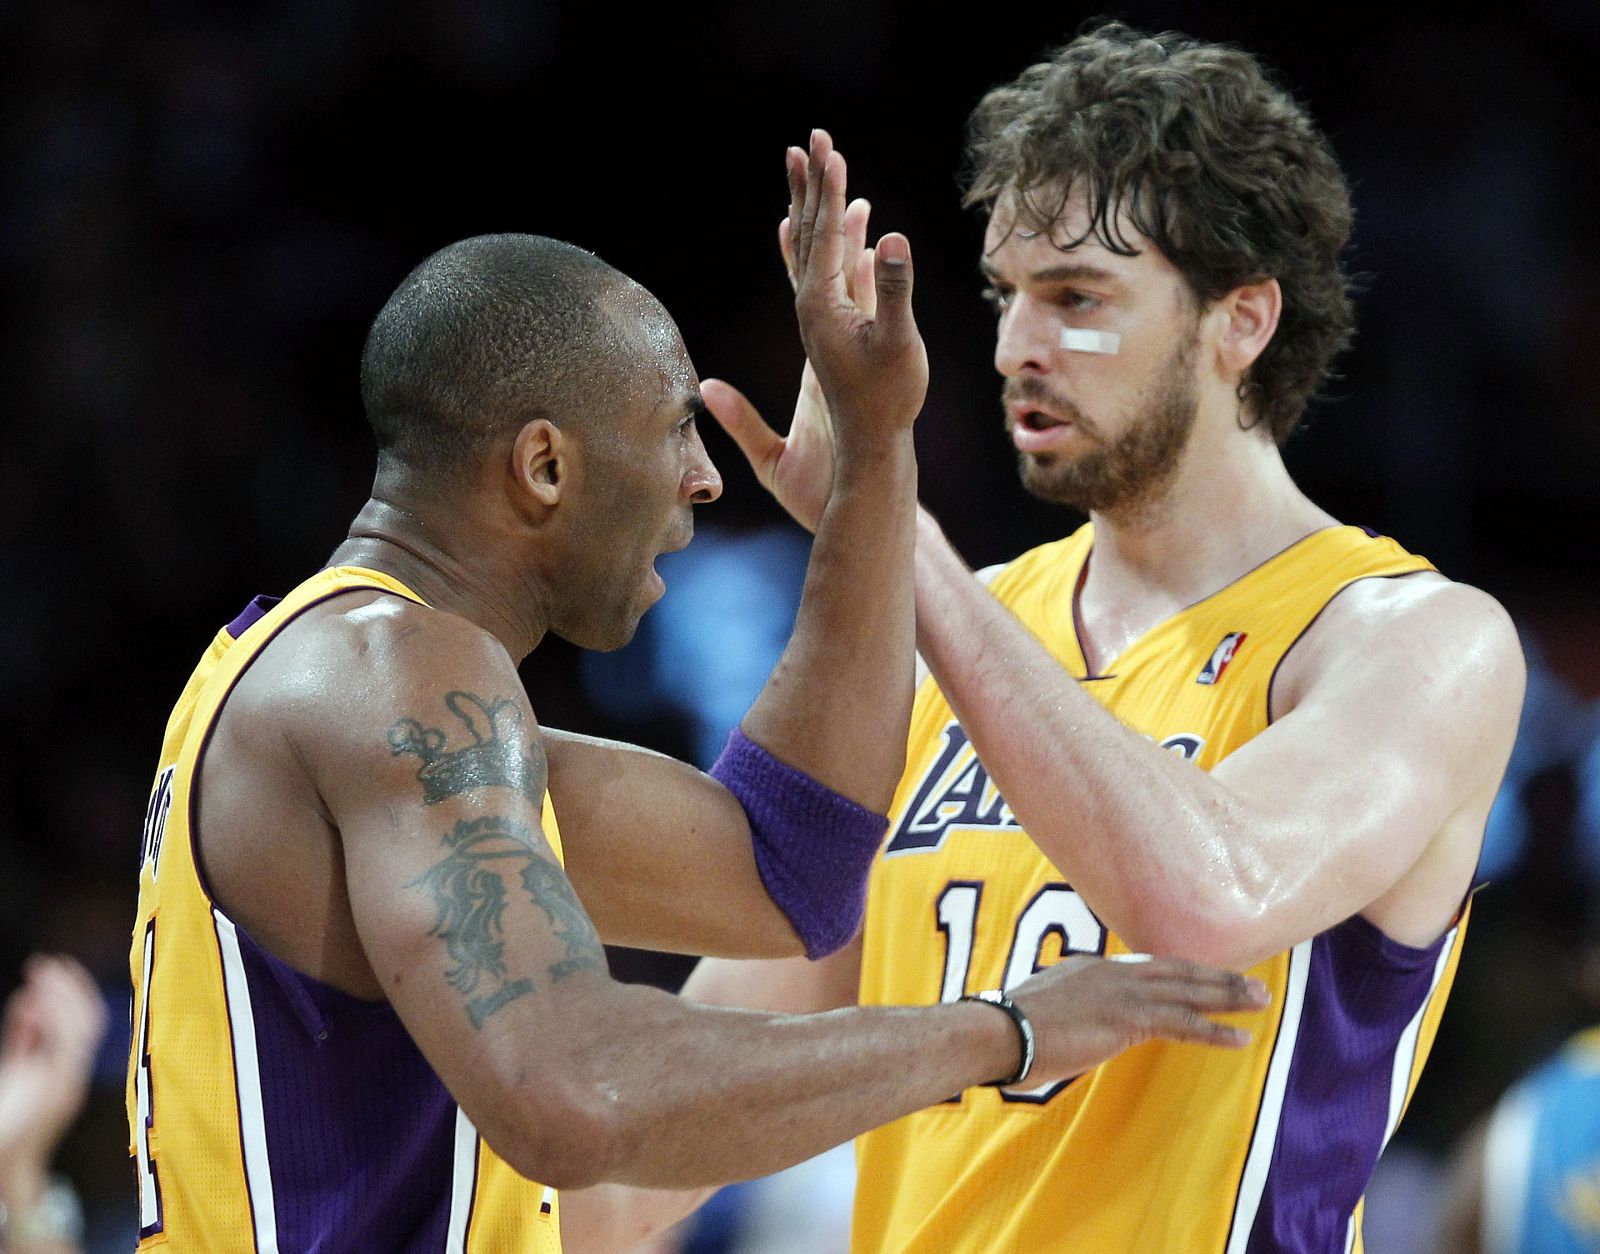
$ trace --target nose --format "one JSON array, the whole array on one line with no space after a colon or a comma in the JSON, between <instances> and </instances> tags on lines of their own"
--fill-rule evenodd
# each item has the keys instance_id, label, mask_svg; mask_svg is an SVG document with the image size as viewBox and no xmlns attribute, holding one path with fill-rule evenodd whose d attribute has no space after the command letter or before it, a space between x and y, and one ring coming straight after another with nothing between
<instances>
[{"instance_id":1,"label":"nose","mask_svg":"<svg viewBox=\"0 0 1600 1254\"><path fill-rule=\"evenodd\" d=\"M697 430L694 437L689 466L683 480L684 492L691 504L699 505L713 502L721 496L723 489L722 478L705 449Z\"/></svg>"},{"instance_id":2,"label":"nose","mask_svg":"<svg viewBox=\"0 0 1600 1254\"><path fill-rule=\"evenodd\" d=\"M996 370L1003 376L1010 378L1029 371L1043 372L1048 370L1053 348L1052 334L1059 339L1059 328L1054 325L1043 303L1032 299L1025 293L1017 291L1001 314L998 324L994 361Z\"/></svg>"}]
</instances>

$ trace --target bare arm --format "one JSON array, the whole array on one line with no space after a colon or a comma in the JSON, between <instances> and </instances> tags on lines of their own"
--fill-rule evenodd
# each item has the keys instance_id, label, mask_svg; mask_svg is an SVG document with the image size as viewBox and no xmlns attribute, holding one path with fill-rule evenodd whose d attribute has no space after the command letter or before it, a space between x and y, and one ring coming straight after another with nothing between
<instances>
[{"instance_id":1,"label":"bare arm","mask_svg":"<svg viewBox=\"0 0 1600 1254\"><path fill-rule=\"evenodd\" d=\"M860 266L859 216L846 239L844 163L824 132L816 132L809 160L796 148L788 152L792 220L800 224L794 259L799 326L822 389L833 398L836 464L820 494L821 512L795 629L772 675L741 724L745 735L772 756L872 812L886 811L901 770L912 691L914 644L913 555L916 479L911 427L926 390L927 360L910 311L911 262L904 237L886 237L886 247ZM550 737L550 785L570 853L570 871L605 940L646 947L707 954L771 956L801 953L803 943L758 876L744 809L714 780L659 755L582 737ZM865 309L850 295L845 269L873 292ZM709 404L733 390L710 379L703 386Z\"/></svg>"},{"instance_id":2,"label":"bare arm","mask_svg":"<svg viewBox=\"0 0 1600 1254\"><path fill-rule=\"evenodd\" d=\"M708 1007L609 979L594 928L539 828L546 769L536 727L509 658L497 642L463 620L425 607L381 602L352 615L348 670L363 679L341 695L338 719L308 708L291 733L342 841L347 889L360 942L379 985L424 1054L491 1145L520 1172L561 1188L609 1180L656 1187L720 1183L767 1173L1015 1066L1018 1040L1007 1021L988 1007L850 1008L823 1015L801 1016ZM1189 968L1134 974L1063 964L1018 993L1038 1022L1045 1075L1068 1074L1152 1033L1227 1044L1235 1035L1201 1015L1252 1004L1242 981ZM499 716L494 758L423 775L406 745L461 693Z\"/></svg>"},{"instance_id":3,"label":"bare arm","mask_svg":"<svg viewBox=\"0 0 1600 1254\"><path fill-rule=\"evenodd\" d=\"M795 1014L819 1012L856 1004L862 945L859 940L823 960L785 959L765 961L704 960L697 966L682 990L682 997L708 1005L749 1007ZM717 1191L715 1187L685 1190L652 1189L606 1184L563 1194L561 1209L563 1247L567 1254L621 1254L694 1213Z\"/></svg>"},{"instance_id":4,"label":"bare arm","mask_svg":"<svg viewBox=\"0 0 1600 1254\"><path fill-rule=\"evenodd\" d=\"M796 148L786 154L795 240L796 306L802 339L831 409L835 452L832 487L818 524L796 629L770 679L741 724L748 736L773 754L870 809L886 812L901 770L912 693L914 606L911 565L916 535L916 474L911 429L927 390L927 357L911 313L911 256L904 236L886 236L874 255L874 309L869 315L850 297L847 273L854 261L846 236L845 165L825 132L814 132L809 160Z\"/></svg>"},{"instance_id":5,"label":"bare arm","mask_svg":"<svg viewBox=\"0 0 1600 1254\"><path fill-rule=\"evenodd\" d=\"M491 1144L522 1172L562 1187L605 1179L672 1185L721 1182L775 1169L1001 1069L1015 1047L993 1015L931 1016L925 1011L854 1012L850 1022L708 1009L609 979L594 928L540 831L539 811L546 771L536 729L510 660L496 644L468 623L410 605L375 618L364 653L373 674L346 717L304 729L302 744L343 842L348 890L359 936L378 981L423 1052ZM390 747L464 691L488 709L512 702L521 720L501 717L506 767L420 780L413 757Z\"/></svg>"},{"instance_id":6,"label":"bare arm","mask_svg":"<svg viewBox=\"0 0 1600 1254\"><path fill-rule=\"evenodd\" d=\"M1335 599L1284 663L1274 724L1207 773L1141 739L1093 700L1014 616L978 585L930 519L924 518L918 545L919 648L1007 802L1044 852L1132 947L1244 967L1372 906L1408 874L1434 881L1376 921L1401 939L1424 944L1443 930L1468 884L1482 824L1515 737L1524 666L1515 633L1503 611L1483 593L1430 576L1356 584Z\"/></svg>"},{"instance_id":7,"label":"bare arm","mask_svg":"<svg viewBox=\"0 0 1600 1254\"><path fill-rule=\"evenodd\" d=\"M543 738L549 761L549 785L563 839L567 871L604 942L673 952L738 957L775 957L802 953L801 940L767 891L757 871L748 823L739 802L716 780L684 763L641 748L548 730Z\"/></svg>"}]
</instances>

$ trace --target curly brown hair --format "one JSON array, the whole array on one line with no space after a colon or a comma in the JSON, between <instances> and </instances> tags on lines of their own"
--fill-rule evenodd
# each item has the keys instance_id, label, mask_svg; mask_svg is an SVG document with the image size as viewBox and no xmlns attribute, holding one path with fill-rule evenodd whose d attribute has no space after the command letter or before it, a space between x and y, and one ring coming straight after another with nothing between
<instances>
[{"instance_id":1,"label":"curly brown hair","mask_svg":"<svg viewBox=\"0 0 1600 1254\"><path fill-rule=\"evenodd\" d=\"M1241 285L1276 277L1285 303L1276 333L1239 386L1253 423L1264 423L1281 444L1298 424L1307 400L1333 376L1329 365L1354 336L1350 281L1340 261L1354 217L1345 178L1326 140L1300 105L1247 52L1169 32L1151 36L1114 21L1095 27L983 98L969 119L964 203L992 210L999 198L1015 193L1020 225L1050 232L1077 191L1084 192L1092 221L1070 247L1092 235L1113 252L1133 256L1139 251L1125 229L1129 225L1174 263L1199 301L1210 303Z\"/></svg>"}]
</instances>

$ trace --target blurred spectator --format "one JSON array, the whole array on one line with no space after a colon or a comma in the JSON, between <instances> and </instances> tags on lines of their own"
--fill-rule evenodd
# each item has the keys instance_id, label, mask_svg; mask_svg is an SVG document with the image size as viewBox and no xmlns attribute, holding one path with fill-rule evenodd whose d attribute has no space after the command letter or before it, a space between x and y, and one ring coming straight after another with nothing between
<instances>
[{"instance_id":1,"label":"blurred spectator","mask_svg":"<svg viewBox=\"0 0 1600 1254\"><path fill-rule=\"evenodd\" d=\"M24 983L7 1001L0 1033L0 1248L11 1254L70 1254L79 1248L84 1220L75 1192L64 1178L50 1176L51 1160L64 1133L83 1107L96 1052L107 1023L102 1001L87 971L72 958L38 955L27 960Z\"/></svg>"},{"instance_id":2,"label":"blurred spectator","mask_svg":"<svg viewBox=\"0 0 1600 1254\"><path fill-rule=\"evenodd\" d=\"M1461 1142L1450 1167L1435 1245L1436 1254L1584 1254L1600 1249L1600 1026L1574 1034L1557 1054L1519 1081Z\"/></svg>"}]
</instances>

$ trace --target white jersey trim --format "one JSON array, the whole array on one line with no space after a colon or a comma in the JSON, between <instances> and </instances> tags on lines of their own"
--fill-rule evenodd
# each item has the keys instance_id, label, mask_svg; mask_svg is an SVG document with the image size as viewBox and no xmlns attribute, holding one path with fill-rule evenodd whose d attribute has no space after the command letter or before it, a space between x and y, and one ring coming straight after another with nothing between
<instances>
[{"instance_id":1,"label":"white jersey trim","mask_svg":"<svg viewBox=\"0 0 1600 1254\"><path fill-rule=\"evenodd\" d=\"M457 1111L453 1154L450 1217L445 1246L446 1254L465 1254L476 1186L479 1140L475 1125L458 1106Z\"/></svg>"},{"instance_id":2,"label":"white jersey trim","mask_svg":"<svg viewBox=\"0 0 1600 1254\"><path fill-rule=\"evenodd\" d=\"M278 1254L273 1187L267 1142L258 1050L248 982L235 924L214 906L212 911L222 959L225 996L231 1028L240 1130L247 1187L253 1219L258 1254Z\"/></svg>"},{"instance_id":3,"label":"white jersey trim","mask_svg":"<svg viewBox=\"0 0 1600 1254\"><path fill-rule=\"evenodd\" d=\"M1244 1254L1249 1242L1264 1191L1281 1120L1291 1064L1294 1056L1303 1010L1313 941L1309 939L1298 943L1289 953L1283 1014L1268 1068L1261 1104L1249 1149L1232 1220L1226 1254Z\"/></svg>"}]
</instances>

